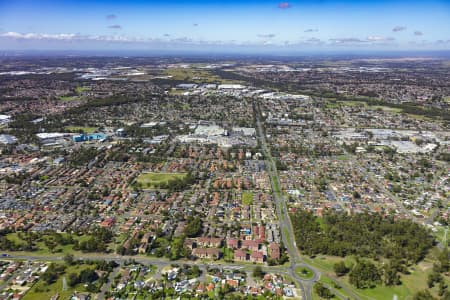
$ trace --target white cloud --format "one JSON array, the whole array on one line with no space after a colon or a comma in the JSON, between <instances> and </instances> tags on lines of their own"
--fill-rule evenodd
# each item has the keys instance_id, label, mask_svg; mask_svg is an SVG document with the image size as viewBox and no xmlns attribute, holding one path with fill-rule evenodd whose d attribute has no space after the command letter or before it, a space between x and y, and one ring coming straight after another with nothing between
<instances>
[{"instance_id":1,"label":"white cloud","mask_svg":"<svg viewBox=\"0 0 450 300\"><path fill-rule=\"evenodd\" d=\"M1 37L16 39L38 40L71 40L76 38L78 36L75 34L58 34L26 33L25 34L14 32L8 32L0 34L0 38Z\"/></svg>"},{"instance_id":2,"label":"white cloud","mask_svg":"<svg viewBox=\"0 0 450 300\"><path fill-rule=\"evenodd\" d=\"M390 42L395 41L395 38L391 37L377 36L368 36L367 39L367 41L372 42Z\"/></svg>"},{"instance_id":3,"label":"white cloud","mask_svg":"<svg viewBox=\"0 0 450 300\"><path fill-rule=\"evenodd\" d=\"M328 40L334 44L355 44L366 43L367 41L368 40L364 40L357 38L333 38Z\"/></svg>"},{"instance_id":4,"label":"white cloud","mask_svg":"<svg viewBox=\"0 0 450 300\"><path fill-rule=\"evenodd\" d=\"M10 32L0 33L0 38L6 38L18 40L31 40L64 41L92 41L115 42L146 42L151 41L151 39L139 38L135 37L131 37L116 35L88 35L61 33L57 34L35 33L26 33Z\"/></svg>"},{"instance_id":5,"label":"white cloud","mask_svg":"<svg viewBox=\"0 0 450 300\"><path fill-rule=\"evenodd\" d=\"M258 38L271 39L275 37L277 35L273 34L258 34L257 36Z\"/></svg>"},{"instance_id":6,"label":"white cloud","mask_svg":"<svg viewBox=\"0 0 450 300\"><path fill-rule=\"evenodd\" d=\"M82 47L92 47L92 45L108 45L112 43L119 45L128 45L131 47L172 47L176 48L201 47L205 46L212 47L226 46L247 48L256 47L290 48L301 47L319 47L323 48L344 47L368 47L375 46L380 47L399 46L395 38L375 35L368 36L364 38L353 37L333 38L322 40L316 37L306 36L301 37L297 40L278 40L276 35L272 33L257 35L254 40L208 40L194 39L188 36L175 36L166 34L158 38L148 37L137 37L115 34L117 35L85 35L77 33L36 33L0 32L0 44L6 45L5 41L17 42L28 41L31 43L35 41L41 41L41 45L46 42L59 43L62 47L66 42L74 46L76 42ZM442 40L434 43L442 47L449 45L446 39Z\"/></svg>"}]
</instances>

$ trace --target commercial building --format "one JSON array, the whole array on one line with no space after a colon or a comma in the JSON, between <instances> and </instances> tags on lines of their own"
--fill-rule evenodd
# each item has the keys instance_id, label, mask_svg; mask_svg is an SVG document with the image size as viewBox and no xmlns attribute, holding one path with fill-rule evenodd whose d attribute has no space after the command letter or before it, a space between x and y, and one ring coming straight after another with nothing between
<instances>
[{"instance_id":1,"label":"commercial building","mask_svg":"<svg viewBox=\"0 0 450 300\"><path fill-rule=\"evenodd\" d=\"M73 141L76 142L95 141L103 141L107 139L108 137L106 134L102 133L94 133L92 134L87 134L89 135L82 134L73 136Z\"/></svg>"}]
</instances>

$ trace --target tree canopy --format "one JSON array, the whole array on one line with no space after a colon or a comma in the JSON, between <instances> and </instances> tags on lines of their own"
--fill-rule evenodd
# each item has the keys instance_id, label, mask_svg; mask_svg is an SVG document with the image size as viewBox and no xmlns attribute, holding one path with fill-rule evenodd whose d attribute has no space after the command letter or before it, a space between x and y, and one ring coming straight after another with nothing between
<instances>
[{"instance_id":1,"label":"tree canopy","mask_svg":"<svg viewBox=\"0 0 450 300\"><path fill-rule=\"evenodd\" d=\"M309 255L323 254L339 256L356 255L361 257L394 259L407 264L416 263L422 260L434 243L434 239L425 228L409 220L396 220L392 217L366 213L354 214L339 213L332 211L325 212L323 216L323 225L319 224L318 219L311 212L300 211L290 215L295 232L296 242L300 249Z\"/></svg>"}]
</instances>

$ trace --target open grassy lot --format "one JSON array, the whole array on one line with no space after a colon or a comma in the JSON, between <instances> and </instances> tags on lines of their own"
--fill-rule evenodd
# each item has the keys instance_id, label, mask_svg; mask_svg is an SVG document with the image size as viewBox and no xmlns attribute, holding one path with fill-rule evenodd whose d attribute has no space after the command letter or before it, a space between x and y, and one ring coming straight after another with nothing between
<instances>
[{"instance_id":1,"label":"open grassy lot","mask_svg":"<svg viewBox=\"0 0 450 300\"><path fill-rule=\"evenodd\" d=\"M366 103L362 101L342 101L328 100L326 103L326 107L329 108L336 108L344 106L355 107L366 107L368 106L367 103Z\"/></svg>"},{"instance_id":2,"label":"open grassy lot","mask_svg":"<svg viewBox=\"0 0 450 300\"><path fill-rule=\"evenodd\" d=\"M364 106L364 108L368 104L362 101L338 101L338 103L344 106L359 107Z\"/></svg>"},{"instance_id":3,"label":"open grassy lot","mask_svg":"<svg viewBox=\"0 0 450 300\"><path fill-rule=\"evenodd\" d=\"M169 92L170 95L183 95L183 94L187 92L185 90L175 89L177 88L172 88Z\"/></svg>"},{"instance_id":4,"label":"open grassy lot","mask_svg":"<svg viewBox=\"0 0 450 300\"><path fill-rule=\"evenodd\" d=\"M60 99L62 101L72 101L79 100L81 99L77 96L61 96Z\"/></svg>"},{"instance_id":5,"label":"open grassy lot","mask_svg":"<svg viewBox=\"0 0 450 300\"><path fill-rule=\"evenodd\" d=\"M191 68L171 68L173 69L168 69L165 71L167 75L172 76L172 79L177 80L182 80L194 82L220 82L220 78L216 76L205 70L198 70Z\"/></svg>"},{"instance_id":6,"label":"open grassy lot","mask_svg":"<svg viewBox=\"0 0 450 300\"><path fill-rule=\"evenodd\" d=\"M397 113L401 113L402 111L402 109L401 108L397 108L384 106L370 106L371 109L376 110L382 110L388 112Z\"/></svg>"},{"instance_id":7,"label":"open grassy lot","mask_svg":"<svg viewBox=\"0 0 450 300\"><path fill-rule=\"evenodd\" d=\"M139 175L136 182L144 187L151 188L156 188L158 187L162 184L166 184L170 181L174 179L182 179L186 177L186 173L156 173L152 172L148 173L143 173Z\"/></svg>"},{"instance_id":8,"label":"open grassy lot","mask_svg":"<svg viewBox=\"0 0 450 300\"><path fill-rule=\"evenodd\" d=\"M351 158L350 157L349 155L344 155L346 154L342 155L336 156L336 159L342 161L347 161Z\"/></svg>"},{"instance_id":9,"label":"open grassy lot","mask_svg":"<svg viewBox=\"0 0 450 300\"><path fill-rule=\"evenodd\" d=\"M81 94L82 92L90 90L90 88L88 87L77 86L75 90L77 94Z\"/></svg>"},{"instance_id":10,"label":"open grassy lot","mask_svg":"<svg viewBox=\"0 0 450 300\"><path fill-rule=\"evenodd\" d=\"M365 107L366 109L375 110L381 110L386 112L397 113L401 113L403 109L399 108L389 107L388 106L374 105L370 106L368 103L361 101L327 101L326 107L329 108L338 108L339 106L360 107Z\"/></svg>"},{"instance_id":11,"label":"open grassy lot","mask_svg":"<svg viewBox=\"0 0 450 300\"><path fill-rule=\"evenodd\" d=\"M68 299L75 291L80 293L86 292L85 284L78 284L73 287L63 283L65 277L67 283L67 275L71 273L78 273L85 269L92 269L95 267L92 265L75 265L66 268L63 274L59 276L57 280L53 283L49 285L44 280L40 279L25 295L22 299L27 300L45 299L49 299L53 296L59 293L59 299Z\"/></svg>"},{"instance_id":12,"label":"open grassy lot","mask_svg":"<svg viewBox=\"0 0 450 300\"><path fill-rule=\"evenodd\" d=\"M69 253L74 255L81 254L81 251L73 250L74 244L70 243L65 244L61 244L55 241L51 234L42 234L38 241L34 240L35 250L25 251L2 251L8 253L16 253L22 255L39 256L64 255ZM26 245L27 241L21 238L20 234L16 232L6 234L7 239L12 242L16 245ZM87 240L92 236L86 235L80 236L76 235L72 235L73 239L80 243ZM68 237L70 234L64 233L59 234L64 237ZM49 241L54 241L50 243Z\"/></svg>"},{"instance_id":13,"label":"open grassy lot","mask_svg":"<svg viewBox=\"0 0 450 300\"><path fill-rule=\"evenodd\" d=\"M378 286L372 289L366 289L362 290L353 288L359 295L364 296L364 299L393 299L396 294L399 300L405 299L412 299L413 295L419 291L423 290L428 289L427 283L427 279L428 275L431 271L432 265L430 262L423 262L414 268L414 270L411 269L411 274L401 276L402 285L390 287L382 286ZM437 297L437 287L429 290ZM344 282L348 283L348 279L344 278ZM448 277L446 277L447 285L448 283Z\"/></svg>"},{"instance_id":14,"label":"open grassy lot","mask_svg":"<svg viewBox=\"0 0 450 300\"><path fill-rule=\"evenodd\" d=\"M319 281L323 283L327 286L332 288L335 290L334 294L340 298L338 299L351 299L351 297L347 292L343 290L341 286L335 283L335 281L334 281L328 277L323 275L321 275Z\"/></svg>"},{"instance_id":15,"label":"open grassy lot","mask_svg":"<svg viewBox=\"0 0 450 300\"><path fill-rule=\"evenodd\" d=\"M371 289L358 289L349 283L349 279L348 275L337 278L333 270L333 265L337 262L344 260L347 266L349 266L355 263L355 258L351 256L345 258L320 255L314 258L304 257L305 261L323 272L320 281L329 285L330 286L334 286L334 281L329 278L337 279L340 285L345 287L351 290L362 299L368 300L387 299L393 299L396 294L398 300L405 300L412 299L414 294L422 290L427 289L427 278L429 273L431 273L433 261L433 253L430 253L424 261L409 269L410 274L406 275L402 274L401 279L402 285L387 287L389 286L380 285ZM429 290L437 297L437 287ZM450 277L446 276L443 278L448 284L450 281ZM341 294L345 295L346 293L342 289L338 289Z\"/></svg>"},{"instance_id":16,"label":"open grassy lot","mask_svg":"<svg viewBox=\"0 0 450 300\"><path fill-rule=\"evenodd\" d=\"M78 132L82 131L82 132L87 134L94 133L97 129L96 127L92 127L76 126L66 126L65 129L66 131L78 133Z\"/></svg>"},{"instance_id":17,"label":"open grassy lot","mask_svg":"<svg viewBox=\"0 0 450 300\"><path fill-rule=\"evenodd\" d=\"M253 201L253 193L251 192L243 192L242 195L242 204L245 205L251 205Z\"/></svg>"}]
</instances>

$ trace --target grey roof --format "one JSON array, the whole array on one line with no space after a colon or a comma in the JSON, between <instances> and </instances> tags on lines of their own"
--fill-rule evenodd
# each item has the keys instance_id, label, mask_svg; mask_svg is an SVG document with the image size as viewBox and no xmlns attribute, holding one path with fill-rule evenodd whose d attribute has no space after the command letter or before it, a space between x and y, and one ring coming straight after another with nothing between
<instances>
[{"instance_id":1,"label":"grey roof","mask_svg":"<svg viewBox=\"0 0 450 300\"><path fill-rule=\"evenodd\" d=\"M4 134L0 134L0 143L3 144L15 144L13 143L17 142L17 138L15 136Z\"/></svg>"}]
</instances>

